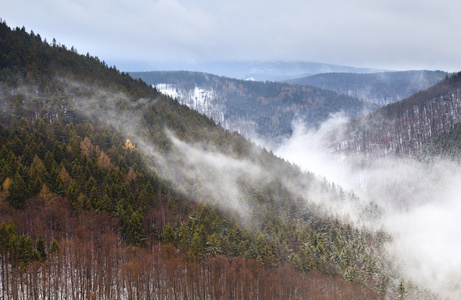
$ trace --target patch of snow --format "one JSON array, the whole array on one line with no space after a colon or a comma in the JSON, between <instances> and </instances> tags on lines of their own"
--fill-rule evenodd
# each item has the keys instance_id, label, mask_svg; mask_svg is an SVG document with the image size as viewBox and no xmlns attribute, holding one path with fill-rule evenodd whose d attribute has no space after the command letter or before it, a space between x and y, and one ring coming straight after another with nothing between
<instances>
[{"instance_id":1,"label":"patch of snow","mask_svg":"<svg viewBox=\"0 0 461 300\"><path fill-rule=\"evenodd\" d=\"M222 100L213 89L204 89L196 86L194 89L187 90L178 88L175 84L160 83L155 85L155 87L159 92L176 99L182 104L203 114L213 119L217 123L225 124L225 120L224 119L226 108Z\"/></svg>"}]
</instances>

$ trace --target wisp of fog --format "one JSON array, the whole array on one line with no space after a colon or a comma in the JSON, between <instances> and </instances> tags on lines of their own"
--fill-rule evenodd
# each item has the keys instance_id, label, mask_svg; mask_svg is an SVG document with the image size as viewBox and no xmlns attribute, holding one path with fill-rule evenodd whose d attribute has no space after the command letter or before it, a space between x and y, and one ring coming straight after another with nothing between
<instances>
[{"instance_id":1,"label":"wisp of fog","mask_svg":"<svg viewBox=\"0 0 461 300\"><path fill-rule=\"evenodd\" d=\"M165 128L166 135L173 146L171 150L166 153L158 150L156 145L141 135L143 125L139 114L149 105L156 105L156 99L143 99L133 102L126 95L119 93L115 94L102 89L97 89L98 101L88 101L87 97L82 97L69 91L72 96L77 111L89 118L108 124L132 142L147 158L145 162L147 166L163 179L171 183L178 191L190 196L197 201L204 201L217 206L224 210L230 209L238 213L241 221L245 223L251 214L245 194L239 187L239 182L267 182L270 178L270 173L259 166L246 159L239 159L202 145L198 142L187 143L176 137L174 133ZM80 83L68 82L76 88L80 88ZM121 110L120 107L131 108Z\"/></svg>"}]
</instances>

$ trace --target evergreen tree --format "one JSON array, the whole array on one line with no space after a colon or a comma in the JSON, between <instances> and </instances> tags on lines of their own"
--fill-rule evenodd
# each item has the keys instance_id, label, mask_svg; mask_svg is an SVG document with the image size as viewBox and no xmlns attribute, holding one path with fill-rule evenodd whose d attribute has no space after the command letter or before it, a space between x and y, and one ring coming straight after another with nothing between
<instances>
[{"instance_id":1,"label":"evergreen tree","mask_svg":"<svg viewBox=\"0 0 461 300\"><path fill-rule=\"evenodd\" d=\"M203 241L201 235L199 231L195 231L193 234L191 242L190 251L191 258L192 260L196 260L200 258L203 247Z\"/></svg>"},{"instance_id":2,"label":"evergreen tree","mask_svg":"<svg viewBox=\"0 0 461 300\"><path fill-rule=\"evenodd\" d=\"M165 243L173 243L175 238L175 235L172 227L168 224L166 224L163 230L163 232L161 238L162 242Z\"/></svg>"},{"instance_id":3,"label":"evergreen tree","mask_svg":"<svg viewBox=\"0 0 461 300\"><path fill-rule=\"evenodd\" d=\"M405 285L403 280L401 280L398 287L398 298L399 300L401 299L405 299L406 289Z\"/></svg>"},{"instance_id":4,"label":"evergreen tree","mask_svg":"<svg viewBox=\"0 0 461 300\"><path fill-rule=\"evenodd\" d=\"M43 261L46 260L47 256L45 242L42 236L40 234L36 242L36 250L39 256L39 259Z\"/></svg>"},{"instance_id":5,"label":"evergreen tree","mask_svg":"<svg viewBox=\"0 0 461 300\"><path fill-rule=\"evenodd\" d=\"M71 180L69 187L67 191L67 197L70 203L74 209L75 211L78 207L78 198L80 194L80 188L76 180L72 179L74 180Z\"/></svg>"},{"instance_id":6,"label":"evergreen tree","mask_svg":"<svg viewBox=\"0 0 461 300\"><path fill-rule=\"evenodd\" d=\"M125 236L126 238L127 243L133 245L137 246L141 246L145 242L146 238L144 231L144 219L142 215L139 211L133 211L129 217L128 215L128 222Z\"/></svg>"},{"instance_id":7,"label":"evergreen tree","mask_svg":"<svg viewBox=\"0 0 461 300\"><path fill-rule=\"evenodd\" d=\"M222 249L221 248L221 242L219 236L215 233L211 234L213 235L208 236L208 239L206 243L206 252L213 256L216 256L217 254L221 254Z\"/></svg>"},{"instance_id":8,"label":"evergreen tree","mask_svg":"<svg viewBox=\"0 0 461 300\"><path fill-rule=\"evenodd\" d=\"M12 207L17 208L23 208L28 197L27 187L25 182L21 175L17 171L12 180L12 183L8 190L9 194L7 200Z\"/></svg>"},{"instance_id":9,"label":"evergreen tree","mask_svg":"<svg viewBox=\"0 0 461 300\"><path fill-rule=\"evenodd\" d=\"M53 256L59 253L61 249L57 240L53 238L53 239L50 246L48 254L51 256Z\"/></svg>"}]
</instances>

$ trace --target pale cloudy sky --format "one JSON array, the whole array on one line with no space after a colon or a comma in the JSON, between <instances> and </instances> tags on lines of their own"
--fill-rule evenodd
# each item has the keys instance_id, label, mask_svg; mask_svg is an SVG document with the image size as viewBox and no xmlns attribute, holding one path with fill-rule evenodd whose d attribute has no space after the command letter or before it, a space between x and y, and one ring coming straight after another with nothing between
<instances>
[{"instance_id":1,"label":"pale cloudy sky","mask_svg":"<svg viewBox=\"0 0 461 300\"><path fill-rule=\"evenodd\" d=\"M81 54L89 53L124 71L137 70L170 63L180 63L191 64L197 62L247 60L298 60L374 68L401 70L408 69L439 69L447 71L461 71L461 2L453 0L309 0L305 1L285 0L235 0L231 1L209 0L0 0L0 16L11 27L24 26L50 41L53 37L69 48L73 45Z\"/></svg>"}]
</instances>

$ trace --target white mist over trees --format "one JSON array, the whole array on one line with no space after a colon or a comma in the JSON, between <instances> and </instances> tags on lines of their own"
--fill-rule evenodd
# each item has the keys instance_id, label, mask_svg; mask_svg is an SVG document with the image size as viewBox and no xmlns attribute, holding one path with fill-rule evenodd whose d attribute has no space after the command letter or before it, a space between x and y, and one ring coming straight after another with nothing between
<instances>
[{"instance_id":1,"label":"white mist over trees","mask_svg":"<svg viewBox=\"0 0 461 300\"><path fill-rule=\"evenodd\" d=\"M359 197L357 201L363 205L333 205L327 201L321 203L328 207L329 213L349 218L359 227L382 229L392 235L392 239L386 247L389 258L395 263L394 268L404 276L444 297L454 300L461 291L456 284L461 278L460 268L461 264L460 252L461 246L459 231L461 224L461 193L458 182L461 178L459 163L441 158L428 162L409 157L393 157L373 158L374 151L342 152L334 150L335 138L340 141L346 124L344 116L335 116L316 130L307 130L301 123L294 123L294 134L277 149L275 153L298 165L305 171L312 171L315 175L329 179L344 189L346 194L352 192ZM371 200L374 206L375 214L373 218L365 219L360 217L360 209ZM445 107L448 102L442 98L430 102L442 102L439 107Z\"/></svg>"}]
</instances>

